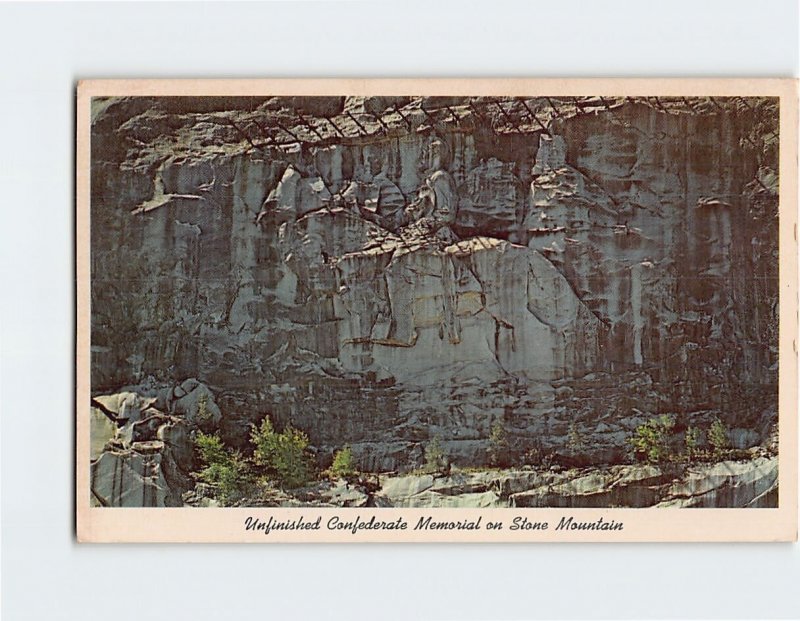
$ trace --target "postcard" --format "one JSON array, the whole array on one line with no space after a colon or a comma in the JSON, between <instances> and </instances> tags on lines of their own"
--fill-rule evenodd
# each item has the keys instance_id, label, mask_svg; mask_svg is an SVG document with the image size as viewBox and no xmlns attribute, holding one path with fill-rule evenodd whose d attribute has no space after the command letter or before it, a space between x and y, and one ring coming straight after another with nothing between
<instances>
[{"instance_id":1,"label":"postcard","mask_svg":"<svg viewBox=\"0 0 800 621\"><path fill-rule=\"evenodd\" d=\"M797 81L760 79L666 80L428 79L257 80L87 80L77 84L76 229L77 301L76 511L79 542L455 542L792 541L797 539Z\"/></svg>"}]
</instances>

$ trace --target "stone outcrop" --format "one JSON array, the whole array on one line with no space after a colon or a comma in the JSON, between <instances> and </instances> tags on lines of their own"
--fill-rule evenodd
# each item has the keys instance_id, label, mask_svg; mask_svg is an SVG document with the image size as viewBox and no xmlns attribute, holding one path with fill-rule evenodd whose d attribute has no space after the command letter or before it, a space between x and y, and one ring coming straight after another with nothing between
<instances>
[{"instance_id":1,"label":"stone outcrop","mask_svg":"<svg viewBox=\"0 0 800 621\"><path fill-rule=\"evenodd\" d=\"M92 139L92 394L114 393L152 377L176 393L140 392L166 415L220 433L229 444L246 449L249 426L267 416L307 431L322 466L344 444L350 445L359 467L379 471L411 469L422 465L424 446L436 436L453 464L485 463L491 428L501 422L518 454L570 456L579 437L583 464L620 463L627 459L627 439L636 427L658 413L674 416L678 431L722 418L741 449L761 444L777 417L777 109L774 100L730 98L680 100L637 98L521 99L375 97L367 98L270 98L230 100L127 98L95 102ZM94 413L93 450L97 472L130 471L140 495L145 479L161 488L151 452L101 453L117 423ZM564 491L539 501L525 489L521 502L559 502L590 483L568 483ZM673 502L643 491L622 494L633 503ZM612 503L619 484L603 480ZM736 495L718 494L713 502L738 502ZM485 491L473 502L493 506Z\"/></svg>"},{"instance_id":2,"label":"stone outcrop","mask_svg":"<svg viewBox=\"0 0 800 621\"><path fill-rule=\"evenodd\" d=\"M703 508L726 507L744 507L765 508L778 506L778 458L760 457L748 463L734 462L722 462L708 467L692 468L682 480L674 482L666 491L666 498L657 506L668 507L699 507Z\"/></svg>"},{"instance_id":3,"label":"stone outcrop","mask_svg":"<svg viewBox=\"0 0 800 621\"><path fill-rule=\"evenodd\" d=\"M673 465L666 467L651 465L627 465L575 470L513 470L457 473L445 476L415 475L382 478L380 489L374 493L371 502L374 506L409 507L523 507L598 508L621 507L777 507L777 457L758 457L750 461L725 461L713 464Z\"/></svg>"},{"instance_id":4,"label":"stone outcrop","mask_svg":"<svg viewBox=\"0 0 800 621\"><path fill-rule=\"evenodd\" d=\"M162 390L162 397L141 395L156 392L150 387L137 387L133 390L93 398L90 418L91 448L90 486L93 503L98 506L127 507L159 507L183 505L182 495L195 485L190 475L195 466L195 461L191 430L202 424L208 424L213 418L202 419L197 416L197 411L189 407L187 397L193 394L197 397L207 395L210 412L216 407L209 389L193 379L180 386ZM172 415L156 408L165 394L182 394L187 384L194 389L171 404Z\"/></svg>"},{"instance_id":5,"label":"stone outcrop","mask_svg":"<svg viewBox=\"0 0 800 621\"><path fill-rule=\"evenodd\" d=\"M558 465L476 471L441 472L357 476L333 482L312 482L310 486L288 492L260 484L246 497L236 501L235 506L308 506L437 508L558 507L565 508L640 507L777 507L778 498L778 462L775 430L763 445L748 450L749 459L726 460L715 463L684 463L619 465L566 469ZM186 410L181 397L170 403L168 396L183 394L187 387L215 403L209 388L193 379L178 386L158 386L151 381L117 394L95 397L91 420L92 440L91 490L94 505L119 507L218 506L212 486L197 482L191 473L201 466L194 457L193 433L209 421ZM173 414L164 413L153 406L166 403ZM398 460L404 449L401 442L394 447ZM377 447L379 451L393 450L391 444ZM731 433L734 444L739 433ZM476 452L483 444L475 441Z\"/></svg>"},{"instance_id":6,"label":"stone outcrop","mask_svg":"<svg viewBox=\"0 0 800 621\"><path fill-rule=\"evenodd\" d=\"M694 508L733 507L769 508L778 506L777 457L761 456L749 460L708 463L656 465L623 465L597 468L563 469L522 468L430 474L383 475L376 480L347 482L343 480L319 482L291 493L266 487L240 502L237 506L273 506L433 508L645 508L649 507ZM215 501L192 492L184 496L190 506L216 506Z\"/></svg>"},{"instance_id":7,"label":"stone outcrop","mask_svg":"<svg viewBox=\"0 0 800 621\"><path fill-rule=\"evenodd\" d=\"M183 505L181 490L176 491L170 484L165 473L168 466L165 462L162 443L140 443L128 450L110 450L103 453L91 466L91 488L93 504L97 506L120 507L166 507Z\"/></svg>"}]
</instances>

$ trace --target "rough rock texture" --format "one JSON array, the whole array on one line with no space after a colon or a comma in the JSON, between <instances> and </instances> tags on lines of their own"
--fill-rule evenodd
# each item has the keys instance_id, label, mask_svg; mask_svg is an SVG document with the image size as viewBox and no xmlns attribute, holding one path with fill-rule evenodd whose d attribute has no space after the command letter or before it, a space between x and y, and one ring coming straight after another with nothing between
<instances>
[{"instance_id":1,"label":"rough rock texture","mask_svg":"<svg viewBox=\"0 0 800 621\"><path fill-rule=\"evenodd\" d=\"M690 464L675 462L660 466L647 464L599 466L589 468L533 467L449 473L416 474L363 475L333 482L313 482L307 487L287 492L262 483L233 506L444 507L666 507L776 507L778 502L778 480L777 435L774 430L765 443L746 452L750 459ZM180 386L156 386L151 383L132 387L122 393L95 397L92 412L92 447L91 486L93 503L98 506L132 507L199 506L219 506L211 486L196 482L190 473L198 467L193 452L192 431L207 422L181 407L181 399L170 402L168 396L182 395L187 386L215 403L209 389L195 380L188 380ZM172 414L166 414L151 406L166 403Z\"/></svg>"},{"instance_id":2,"label":"rough rock texture","mask_svg":"<svg viewBox=\"0 0 800 621\"><path fill-rule=\"evenodd\" d=\"M649 507L776 507L778 494L777 479L778 465L776 457L759 457L749 461L726 461L714 464L697 464L690 467L682 466L661 467L649 465L629 465L557 472L536 470L514 470L462 473L445 476L417 475L383 478L381 488L373 495L373 506L412 507L557 507L570 508Z\"/></svg>"},{"instance_id":3,"label":"rough rock texture","mask_svg":"<svg viewBox=\"0 0 800 621\"><path fill-rule=\"evenodd\" d=\"M143 397L140 393L127 391L122 393L94 397L91 412L91 455L90 484L93 504L97 506L128 507L159 507L184 505L182 495L195 485L189 474L194 467L194 452L190 432L191 425L198 423L184 412L171 416L151 406L159 401L155 397Z\"/></svg>"},{"instance_id":4,"label":"rough rock texture","mask_svg":"<svg viewBox=\"0 0 800 621\"><path fill-rule=\"evenodd\" d=\"M343 480L317 483L292 493L266 488L241 502L241 506L284 506L432 508L547 508L565 508L666 507L675 508L752 507L766 508L778 506L777 457L762 456L746 461L725 461L712 464L672 464L668 466L630 465L561 470L534 469L530 468L451 473L447 475L416 474L380 476L377 481L347 482ZM193 506L215 506L214 501L196 491L184 495L187 504Z\"/></svg>"},{"instance_id":5,"label":"rough rock texture","mask_svg":"<svg viewBox=\"0 0 800 621\"><path fill-rule=\"evenodd\" d=\"M436 436L450 459L460 465L484 463L491 426L500 421L518 452L569 454L577 436L585 463L621 462L631 430L655 414L673 414L679 430L721 417L743 449L763 442L777 417L777 103L766 99L523 99L373 97L369 98L134 98L95 100L92 135L92 394L115 391L151 377L174 386L194 377L217 394L204 424L245 449L249 425L265 417L306 430L323 464L339 446L349 444L361 469L402 470L421 465L424 445ZM174 413L195 417L201 392L191 399L176 395ZM131 454L122 461L143 481L148 467ZM95 469L113 472L120 458L102 455ZM478 491L481 507L496 502ZM97 430L98 448L110 430ZM645 492L632 503L655 500Z\"/></svg>"},{"instance_id":6,"label":"rough rock texture","mask_svg":"<svg viewBox=\"0 0 800 621\"><path fill-rule=\"evenodd\" d=\"M674 483L667 489L667 498L658 506L673 507L756 507L761 508L778 506L778 459L761 457L748 463L724 462L705 468L692 468L683 480Z\"/></svg>"}]
</instances>

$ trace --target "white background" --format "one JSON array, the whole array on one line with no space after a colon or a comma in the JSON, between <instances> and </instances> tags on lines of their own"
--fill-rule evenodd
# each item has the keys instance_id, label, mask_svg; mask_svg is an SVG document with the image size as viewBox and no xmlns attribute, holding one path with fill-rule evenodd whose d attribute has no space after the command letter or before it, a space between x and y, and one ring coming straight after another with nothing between
<instances>
[{"instance_id":1,"label":"white background","mask_svg":"<svg viewBox=\"0 0 800 621\"><path fill-rule=\"evenodd\" d=\"M319 546L79 545L73 540L73 104L75 80L88 77L611 76L798 76L798 11L795 1L672 0L668 2L553 0L549 2L429 2L276 3L48 5L0 5L0 312L0 404L2 416L2 619L138 619L403 619L638 618L800 618L800 547L796 545L485 545Z\"/></svg>"}]
</instances>

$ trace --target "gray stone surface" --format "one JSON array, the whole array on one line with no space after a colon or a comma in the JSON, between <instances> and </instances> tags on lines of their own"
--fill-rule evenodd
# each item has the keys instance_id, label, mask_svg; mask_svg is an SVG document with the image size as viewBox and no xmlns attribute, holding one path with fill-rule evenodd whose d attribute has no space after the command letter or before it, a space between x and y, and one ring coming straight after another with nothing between
<instances>
[{"instance_id":1,"label":"gray stone surface","mask_svg":"<svg viewBox=\"0 0 800 621\"><path fill-rule=\"evenodd\" d=\"M111 415L133 412L133 405L149 404L145 410L135 409L136 415L121 417L115 422L97 408L92 407L90 422L91 449L90 484L93 504L97 506L122 507L162 507L183 505L182 495L195 485L189 474L195 467L194 447L190 432L190 424L185 417L168 415L150 406L158 400L153 397L146 397L134 392L127 391L123 393L100 396L95 399L108 408Z\"/></svg>"},{"instance_id":2,"label":"gray stone surface","mask_svg":"<svg viewBox=\"0 0 800 621\"><path fill-rule=\"evenodd\" d=\"M423 465L425 445L437 436L453 465L485 464L491 426L502 421L516 452L590 464L621 463L629 458L628 438L637 425L660 413L706 430L715 416L727 423L734 446L744 449L763 443L777 414L777 158L775 109L763 100L588 99L580 101L503 100L503 109L481 98L376 98L328 99L274 98L232 108L131 99L103 103L94 118L92 164L92 378L94 395L155 379L174 388L194 377L198 384L182 396L154 395L193 425L199 397L212 391L208 424L233 445L246 448L250 425L269 413L278 425L289 423L306 431L320 456L349 443L359 468L402 471ZM595 484L589 479L554 491L591 497ZM97 427L96 452L109 437Z\"/></svg>"},{"instance_id":3,"label":"gray stone surface","mask_svg":"<svg viewBox=\"0 0 800 621\"><path fill-rule=\"evenodd\" d=\"M730 461L708 464L658 466L652 465L631 465L552 472L537 470L509 470L457 473L444 477L434 477L430 475L411 475L382 478L382 487L374 494L376 506L409 507L552 507L575 508L630 507L777 507L777 457L763 457L747 461Z\"/></svg>"}]
</instances>

